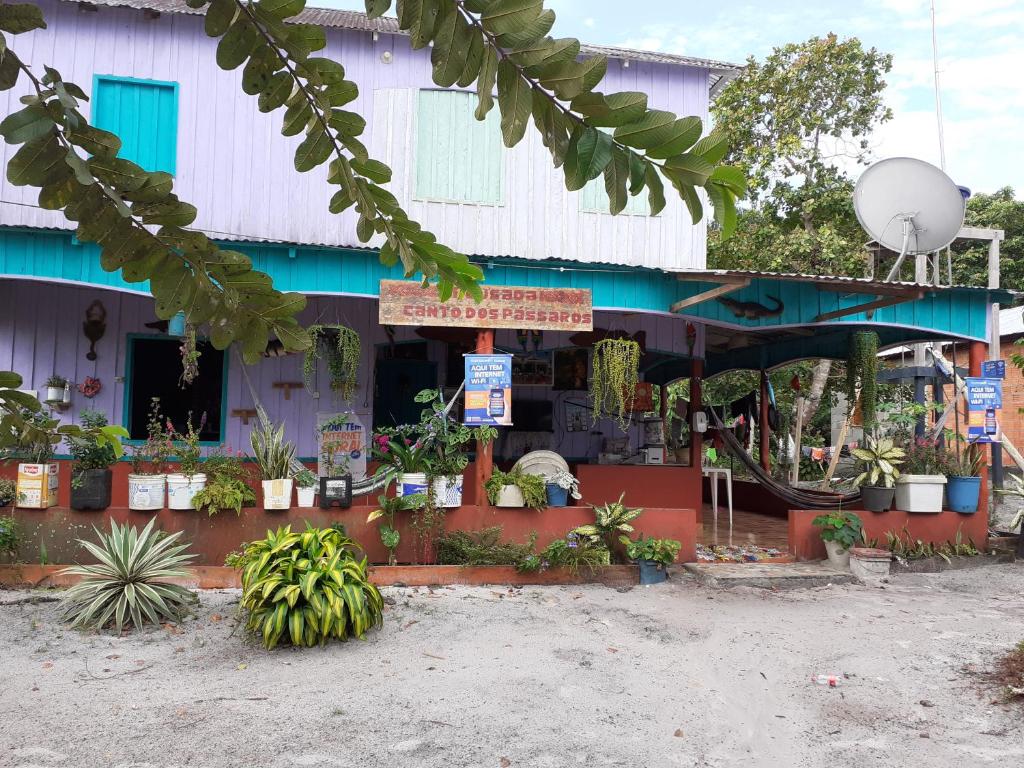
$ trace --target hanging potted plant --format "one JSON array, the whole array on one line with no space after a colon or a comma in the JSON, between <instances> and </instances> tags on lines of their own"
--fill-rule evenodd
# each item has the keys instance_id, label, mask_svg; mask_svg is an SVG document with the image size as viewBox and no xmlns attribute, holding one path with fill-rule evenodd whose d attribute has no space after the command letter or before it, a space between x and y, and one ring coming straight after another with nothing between
<instances>
[{"instance_id":1,"label":"hanging potted plant","mask_svg":"<svg viewBox=\"0 0 1024 768\"><path fill-rule=\"evenodd\" d=\"M878 337L874 332L856 332L850 337L846 370L846 389L847 401L852 407L857 403L859 394L862 422L865 433L869 432L875 424L877 408L877 387Z\"/></svg>"},{"instance_id":2,"label":"hanging potted plant","mask_svg":"<svg viewBox=\"0 0 1024 768\"><path fill-rule=\"evenodd\" d=\"M327 366L331 390L338 392L342 400L349 401L355 393L358 385L358 370L361 358L361 341L357 332L343 325L312 325L307 329L312 342L305 354L303 368L304 382L310 391L316 391L317 360L324 360Z\"/></svg>"},{"instance_id":3,"label":"hanging potted plant","mask_svg":"<svg viewBox=\"0 0 1024 768\"><path fill-rule=\"evenodd\" d=\"M250 437L254 460L262 476L263 502L264 510L285 510L290 509L293 489L293 480L291 474L291 466L295 451L294 445L284 439L284 424L275 429L270 425L261 424L253 428Z\"/></svg>"},{"instance_id":4,"label":"hanging potted plant","mask_svg":"<svg viewBox=\"0 0 1024 768\"><path fill-rule=\"evenodd\" d=\"M597 342L594 347L590 388L590 397L592 404L592 419L594 423L603 418L613 418L623 431L628 427L628 416L632 411L639 378L640 346L638 342L628 339L607 338Z\"/></svg>"},{"instance_id":5,"label":"hanging potted plant","mask_svg":"<svg viewBox=\"0 0 1024 768\"><path fill-rule=\"evenodd\" d=\"M983 457L980 451L966 445L961 451L960 442L958 438L955 453L948 455L946 464L947 470L947 498L950 509L961 514L972 514L978 511L981 483L980 471L982 466Z\"/></svg>"},{"instance_id":6,"label":"hanging potted plant","mask_svg":"<svg viewBox=\"0 0 1024 768\"><path fill-rule=\"evenodd\" d=\"M943 493L947 482L945 460L942 450L934 440L917 439L912 447L907 451L902 472L896 482L895 504L897 509L911 513L938 513L942 512Z\"/></svg>"},{"instance_id":7,"label":"hanging potted plant","mask_svg":"<svg viewBox=\"0 0 1024 768\"><path fill-rule=\"evenodd\" d=\"M568 500L569 496L576 500L581 500L578 479L570 472L561 468L552 475L545 477L545 484L548 507L563 507L568 506Z\"/></svg>"},{"instance_id":8,"label":"hanging potted plant","mask_svg":"<svg viewBox=\"0 0 1024 768\"><path fill-rule=\"evenodd\" d=\"M644 585L660 583L667 579L667 567L674 562L681 548L681 543L675 540L665 539L646 538L641 534L637 540L629 542L626 546L627 557L636 562L639 568L639 584Z\"/></svg>"},{"instance_id":9,"label":"hanging potted plant","mask_svg":"<svg viewBox=\"0 0 1024 768\"><path fill-rule=\"evenodd\" d=\"M147 422L147 439L141 444L133 448L131 461L132 469L128 479L129 487L129 509L137 511L158 511L164 509L166 486L166 476L164 472L168 458L173 452L172 433L167 431L161 411L159 398L155 397L151 399Z\"/></svg>"},{"instance_id":10,"label":"hanging potted plant","mask_svg":"<svg viewBox=\"0 0 1024 768\"><path fill-rule=\"evenodd\" d=\"M44 402L51 405L65 405L70 403L70 393L68 380L64 377L53 373L45 382L45 395Z\"/></svg>"},{"instance_id":11,"label":"hanging potted plant","mask_svg":"<svg viewBox=\"0 0 1024 768\"><path fill-rule=\"evenodd\" d=\"M830 565L841 570L849 570L850 549L863 539L862 523L859 517L853 513L838 511L834 511L813 518L812 524L821 528L821 537L824 543Z\"/></svg>"},{"instance_id":12,"label":"hanging potted plant","mask_svg":"<svg viewBox=\"0 0 1024 768\"><path fill-rule=\"evenodd\" d=\"M317 476L310 470L305 468L293 475L294 483L296 487L297 504L299 508L308 507L313 507L315 503L317 480Z\"/></svg>"},{"instance_id":13,"label":"hanging potted plant","mask_svg":"<svg viewBox=\"0 0 1024 768\"><path fill-rule=\"evenodd\" d=\"M111 504L112 474L110 467L117 461L114 450L108 443L101 444L97 441L88 437L70 437L66 440L72 460L70 506L76 510L104 510ZM103 413L93 410L83 410L80 415L81 426L86 429L99 429L108 425L108 419Z\"/></svg>"},{"instance_id":14,"label":"hanging potted plant","mask_svg":"<svg viewBox=\"0 0 1024 768\"><path fill-rule=\"evenodd\" d=\"M495 507L544 509L547 504L547 493L545 480L542 476L525 473L520 470L515 469L507 473L495 468L492 475L485 483L485 488L490 504Z\"/></svg>"},{"instance_id":15,"label":"hanging potted plant","mask_svg":"<svg viewBox=\"0 0 1024 768\"><path fill-rule=\"evenodd\" d=\"M174 510L195 510L193 496L205 488L207 478L205 474L199 472L201 451L200 442L200 434L206 422L206 414L202 414L198 430L192 422L192 415L190 411L187 420L186 432L176 432L168 418L166 428L175 446L178 458L178 472L167 474L168 508Z\"/></svg>"},{"instance_id":16,"label":"hanging potted plant","mask_svg":"<svg viewBox=\"0 0 1024 768\"><path fill-rule=\"evenodd\" d=\"M875 512L883 512L891 509L895 493L895 484L901 473L897 467L903 463L904 451L894 445L891 439L876 440L868 437L865 446L852 449L853 454L863 471L855 480L855 485L860 486L861 498L865 509Z\"/></svg>"}]
</instances>

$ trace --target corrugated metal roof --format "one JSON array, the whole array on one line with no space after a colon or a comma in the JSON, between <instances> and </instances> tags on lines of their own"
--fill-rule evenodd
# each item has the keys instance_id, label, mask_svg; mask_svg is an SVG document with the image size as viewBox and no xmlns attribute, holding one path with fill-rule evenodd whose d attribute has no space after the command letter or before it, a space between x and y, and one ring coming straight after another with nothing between
<instances>
[{"instance_id":1,"label":"corrugated metal roof","mask_svg":"<svg viewBox=\"0 0 1024 768\"><path fill-rule=\"evenodd\" d=\"M603 55L613 58L710 69L709 88L714 89L723 78L729 79L742 65L722 61L664 52L643 51L616 47L582 44L581 51L583 55ZM307 7L295 17L295 21L328 27L389 34L406 35L398 26L396 18L387 16L371 19L364 13L358 11ZM194 15L205 15L205 9L193 9L181 0L90 0L86 4L115 7L126 7L163 13L178 13ZM70 3L76 0L63 0Z\"/></svg>"}]
</instances>

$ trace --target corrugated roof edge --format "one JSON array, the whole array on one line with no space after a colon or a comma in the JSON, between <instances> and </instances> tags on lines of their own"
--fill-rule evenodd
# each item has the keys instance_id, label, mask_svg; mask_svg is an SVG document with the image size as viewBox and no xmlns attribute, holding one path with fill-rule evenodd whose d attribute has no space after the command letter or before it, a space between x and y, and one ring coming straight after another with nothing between
<instances>
[{"instance_id":1,"label":"corrugated roof edge","mask_svg":"<svg viewBox=\"0 0 1024 768\"><path fill-rule=\"evenodd\" d=\"M714 85L720 77L736 72L743 67L735 63L671 53L644 51L608 46L581 44L581 52L585 55L603 55L616 58L703 68L709 69L715 77L710 85ZM299 22L316 24L327 27L401 35L407 34L398 27L396 18L383 16L372 20L364 13L356 11L307 7L294 19ZM81 2L77 0L61 0L83 5L123 7L167 13L179 13L193 15L204 15L204 10L191 8L182 0L91 0Z\"/></svg>"}]
</instances>

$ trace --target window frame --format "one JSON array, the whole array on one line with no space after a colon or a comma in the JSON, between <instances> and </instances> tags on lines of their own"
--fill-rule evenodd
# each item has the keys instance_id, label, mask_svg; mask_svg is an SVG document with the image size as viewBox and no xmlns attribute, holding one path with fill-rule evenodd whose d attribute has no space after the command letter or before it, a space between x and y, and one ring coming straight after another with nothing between
<instances>
[{"instance_id":1,"label":"window frame","mask_svg":"<svg viewBox=\"0 0 1024 768\"><path fill-rule=\"evenodd\" d=\"M179 105L179 91L180 87L178 82L109 74L93 73L93 86L90 101L90 124L97 128L97 111L100 86L101 82L121 83L169 88L172 90L174 117L175 115L174 128L175 133L174 150L170 170L161 169L176 178L177 174L178 144L180 116Z\"/></svg>"},{"instance_id":2,"label":"window frame","mask_svg":"<svg viewBox=\"0 0 1024 768\"><path fill-rule=\"evenodd\" d=\"M126 338L124 376L124 388L121 425L130 433L131 429L130 419L133 402L132 374L134 362L134 345L137 340L168 340L180 342L180 337L157 333L127 333ZM206 447L220 447L226 445L227 431L228 403L230 357L226 348L223 352L223 364L221 388L221 415L219 429L220 441L201 440L198 445ZM145 439L123 438L121 443L137 447L145 443ZM208 341L207 337L201 337L196 340Z\"/></svg>"},{"instance_id":3,"label":"window frame","mask_svg":"<svg viewBox=\"0 0 1024 768\"><path fill-rule=\"evenodd\" d=\"M417 88L415 94L414 123L412 127L415 149L413 156L411 186L411 199L416 202L427 203L437 203L453 205L466 205L493 208L506 206L506 183L505 152L498 153L498 199L494 201L462 200L450 198L426 196L419 192L420 114L420 98L422 93L439 93L450 95L470 97L470 101L477 95L476 91L454 88L450 89L440 88ZM473 125L484 126L497 109L496 104L489 113L485 121L477 121L471 110L469 114ZM500 143L500 125L496 125L498 132Z\"/></svg>"}]
</instances>

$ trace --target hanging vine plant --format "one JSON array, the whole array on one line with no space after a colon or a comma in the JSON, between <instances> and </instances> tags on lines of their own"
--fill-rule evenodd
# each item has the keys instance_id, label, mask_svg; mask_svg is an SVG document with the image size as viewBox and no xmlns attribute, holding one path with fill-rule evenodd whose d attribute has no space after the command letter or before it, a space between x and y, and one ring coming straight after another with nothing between
<instances>
[{"instance_id":1,"label":"hanging vine plant","mask_svg":"<svg viewBox=\"0 0 1024 768\"><path fill-rule=\"evenodd\" d=\"M640 343L630 339L615 339L609 338L596 342L594 346L590 392L593 422L606 417L613 418L624 431L628 425L628 415L632 409L639 377Z\"/></svg>"},{"instance_id":2,"label":"hanging vine plant","mask_svg":"<svg viewBox=\"0 0 1024 768\"><path fill-rule=\"evenodd\" d=\"M308 328L312 343L305 353L303 372L304 381L307 388L314 391L316 384L317 361L323 359L326 363L329 375L329 384L331 389L338 392L343 400L350 400L358 386L358 370L361 357L361 341L357 332L347 326L335 324L333 325L313 325Z\"/></svg>"},{"instance_id":3,"label":"hanging vine plant","mask_svg":"<svg viewBox=\"0 0 1024 768\"><path fill-rule=\"evenodd\" d=\"M857 332L850 336L846 375L846 391L848 401L854 408L858 389L860 390L862 421L864 428L868 429L874 425L876 420L877 385L878 337L875 332Z\"/></svg>"}]
</instances>

